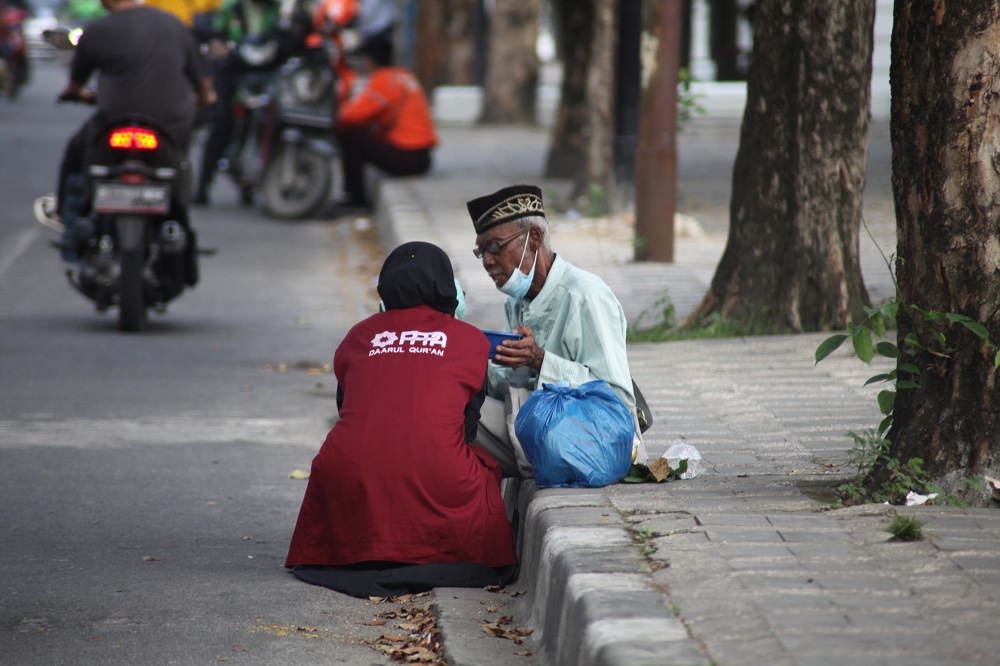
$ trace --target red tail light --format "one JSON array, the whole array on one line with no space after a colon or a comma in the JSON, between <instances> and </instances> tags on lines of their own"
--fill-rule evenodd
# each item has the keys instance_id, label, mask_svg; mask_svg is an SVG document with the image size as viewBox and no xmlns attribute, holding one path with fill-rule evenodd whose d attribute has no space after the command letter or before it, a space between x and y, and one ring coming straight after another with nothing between
<instances>
[{"instance_id":1,"label":"red tail light","mask_svg":"<svg viewBox=\"0 0 1000 666\"><path fill-rule=\"evenodd\" d=\"M158 137L154 132L136 127L123 127L112 131L109 140L109 144L112 148L125 149L135 148L141 150L155 150L158 146Z\"/></svg>"}]
</instances>

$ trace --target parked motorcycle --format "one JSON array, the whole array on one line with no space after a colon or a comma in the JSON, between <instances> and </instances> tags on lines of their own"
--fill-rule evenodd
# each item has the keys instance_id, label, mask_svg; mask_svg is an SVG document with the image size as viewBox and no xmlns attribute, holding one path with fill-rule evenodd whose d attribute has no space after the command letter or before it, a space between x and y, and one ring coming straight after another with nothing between
<instances>
[{"instance_id":1,"label":"parked motorcycle","mask_svg":"<svg viewBox=\"0 0 1000 666\"><path fill-rule=\"evenodd\" d=\"M265 212L274 217L288 219L305 217L329 198L334 183L340 184L338 150L333 133L336 119L337 97L336 75L330 65L331 55L325 45L319 45L292 59L282 66L274 82L274 93L270 98L262 147L263 174L260 188Z\"/></svg>"},{"instance_id":2,"label":"parked motorcycle","mask_svg":"<svg viewBox=\"0 0 1000 666\"><path fill-rule=\"evenodd\" d=\"M23 32L23 23L28 17L28 13L23 9L12 7L6 7L0 0L0 89L11 99L16 98L21 88L27 83L29 70L26 43Z\"/></svg>"},{"instance_id":3,"label":"parked motorcycle","mask_svg":"<svg viewBox=\"0 0 1000 666\"><path fill-rule=\"evenodd\" d=\"M249 205L253 203L256 191L261 181L264 167L261 148L265 126L265 112L271 101L272 81L282 61L282 50L277 39L253 37L234 45L232 51L237 63L237 76L232 110L233 122L232 140L219 164L219 170L229 174L240 192L242 204Z\"/></svg>"}]
</instances>

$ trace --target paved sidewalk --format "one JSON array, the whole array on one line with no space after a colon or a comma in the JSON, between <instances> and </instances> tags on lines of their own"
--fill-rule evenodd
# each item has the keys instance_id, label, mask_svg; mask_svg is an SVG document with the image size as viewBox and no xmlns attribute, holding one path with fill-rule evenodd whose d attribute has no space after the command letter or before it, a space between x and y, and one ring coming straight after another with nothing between
<instances>
[{"instance_id":1,"label":"paved sidewalk","mask_svg":"<svg viewBox=\"0 0 1000 666\"><path fill-rule=\"evenodd\" d=\"M868 506L828 511L828 486L849 476L847 431L873 427L879 420L874 388L862 385L875 372L843 352L815 367L812 353L826 334L631 345L631 368L653 411L656 425L645 435L651 456L659 456L673 441L684 440L700 449L708 469L696 479L661 484L619 485L597 490L544 490L534 493L527 512L522 578L529 592L520 600L535 629L534 646L549 664L665 665L993 664L1000 645L995 628L1000 598L1000 511ZM625 222L585 220L554 212L552 197L565 190L566 183L540 181L548 133L530 128L444 128L434 171L427 178L382 181L377 216L385 249L409 240L429 240L449 251L468 296L467 320L484 328L500 327L502 299L472 254L474 234L463 202L508 184L534 181L545 189L555 249L576 264L602 276L618 294L632 323L652 306L667 288L680 317L691 310L705 293L724 245L737 122L697 121L679 141L680 208L698 222L684 225L674 265L631 263L631 234ZM874 127L864 216L886 254L895 249L886 127ZM875 300L892 294L892 281L873 242L863 237L863 271ZM918 515L929 538L917 543L891 543L885 530L894 512Z\"/></svg>"}]
</instances>

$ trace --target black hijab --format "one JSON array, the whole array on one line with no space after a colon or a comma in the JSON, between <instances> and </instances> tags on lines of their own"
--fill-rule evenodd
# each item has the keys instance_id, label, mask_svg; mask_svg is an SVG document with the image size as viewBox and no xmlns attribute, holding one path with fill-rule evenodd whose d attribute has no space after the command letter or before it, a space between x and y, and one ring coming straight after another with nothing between
<instances>
[{"instance_id":1,"label":"black hijab","mask_svg":"<svg viewBox=\"0 0 1000 666\"><path fill-rule=\"evenodd\" d=\"M409 308L424 305L453 316L458 305L453 269L449 257L441 248L427 242L409 242L396 247L387 257L380 272L377 290L387 310Z\"/></svg>"}]
</instances>

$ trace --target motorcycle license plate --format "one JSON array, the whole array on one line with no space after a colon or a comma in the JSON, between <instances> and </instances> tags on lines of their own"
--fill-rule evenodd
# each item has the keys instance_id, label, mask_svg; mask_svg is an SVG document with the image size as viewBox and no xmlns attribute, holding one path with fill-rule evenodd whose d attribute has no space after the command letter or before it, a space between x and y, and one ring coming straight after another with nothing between
<instances>
[{"instance_id":1,"label":"motorcycle license plate","mask_svg":"<svg viewBox=\"0 0 1000 666\"><path fill-rule=\"evenodd\" d=\"M169 211L170 197L170 185L163 183L132 184L108 181L95 183L94 200L93 208L96 212L117 213L165 213Z\"/></svg>"}]
</instances>

